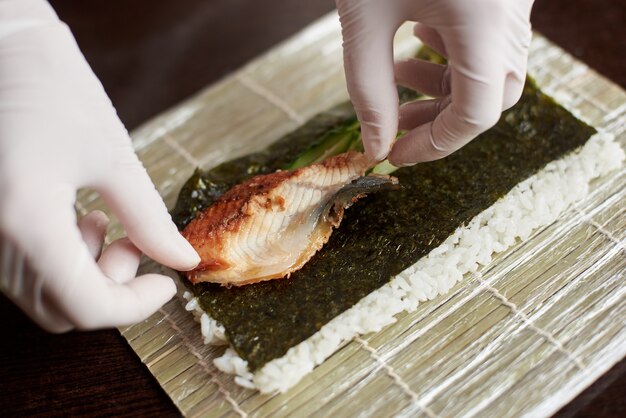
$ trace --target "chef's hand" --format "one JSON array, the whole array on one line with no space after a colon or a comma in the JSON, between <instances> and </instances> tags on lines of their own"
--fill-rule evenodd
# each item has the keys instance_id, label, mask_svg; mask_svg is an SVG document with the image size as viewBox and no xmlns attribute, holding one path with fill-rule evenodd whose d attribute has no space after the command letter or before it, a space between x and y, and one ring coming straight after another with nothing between
<instances>
[{"instance_id":1,"label":"chef's hand","mask_svg":"<svg viewBox=\"0 0 626 418\"><path fill-rule=\"evenodd\" d=\"M0 285L1 291L44 329L54 332L100 328L128 324L145 319L175 294L175 286L171 278L153 273L135 277L141 251L159 262L180 270L192 269L199 261L197 254L178 232L144 168L133 151L129 137L105 92L80 52L68 28L60 22L45 0L0 0ZM92 212L77 223L74 208L77 188L91 187L97 190L125 227L128 237L114 242L100 254L108 220L102 212Z\"/></svg>"},{"instance_id":2,"label":"chef's hand","mask_svg":"<svg viewBox=\"0 0 626 418\"><path fill-rule=\"evenodd\" d=\"M457 150L497 122L502 112L516 103L521 95L525 79L528 49L531 39L531 29L529 18L533 0L336 0L343 32L345 70L349 93L362 126L364 146L368 155L379 161L387 156L392 164L401 166L439 159ZM444 66L413 59L393 64L392 40L397 29L404 21L417 21L414 32L422 41L448 59L448 65ZM399 108L395 82L437 98L405 104ZM394 144L397 129L409 131Z\"/></svg>"}]
</instances>

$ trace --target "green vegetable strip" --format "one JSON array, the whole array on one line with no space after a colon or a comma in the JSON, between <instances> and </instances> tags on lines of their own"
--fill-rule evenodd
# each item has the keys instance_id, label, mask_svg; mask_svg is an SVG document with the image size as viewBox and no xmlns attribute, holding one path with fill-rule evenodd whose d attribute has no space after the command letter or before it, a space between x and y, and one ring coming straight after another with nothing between
<instances>
[{"instance_id":1,"label":"green vegetable strip","mask_svg":"<svg viewBox=\"0 0 626 418\"><path fill-rule=\"evenodd\" d=\"M285 169L292 170L310 165L311 164L322 161L332 156L357 148L360 141L360 137L359 122L350 120L346 123L329 132L321 138L321 140L298 156L294 162L285 167Z\"/></svg>"}]
</instances>

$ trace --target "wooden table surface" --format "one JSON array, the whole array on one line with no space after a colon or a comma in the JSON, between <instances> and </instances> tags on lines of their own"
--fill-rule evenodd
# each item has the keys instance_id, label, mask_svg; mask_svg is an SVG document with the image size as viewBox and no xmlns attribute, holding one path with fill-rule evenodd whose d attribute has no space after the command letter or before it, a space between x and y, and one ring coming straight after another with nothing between
<instances>
[{"instance_id":1,"label":"wooden table surface","mask_svg":"<svg viewBox=\"0 0 626 418\"><path fill-rule=\"evenodd\" d=\"M50 0L61 17L69 24L94 71L101 79L126 126L130 129L222 77L334 8L334 0L164 0L94 0L79 2L72 0ZM0 330L2 337L0 360L0 416L179 416L178 412L167 396L116 330L109 330L51 335L41 331L4 297L0 295ZM534 28L575 56L626 89L626 0L536 0L532 19ZM623 360L556 415L563 417L626 417L626 361Z\"/></svg>"}]
</instances>

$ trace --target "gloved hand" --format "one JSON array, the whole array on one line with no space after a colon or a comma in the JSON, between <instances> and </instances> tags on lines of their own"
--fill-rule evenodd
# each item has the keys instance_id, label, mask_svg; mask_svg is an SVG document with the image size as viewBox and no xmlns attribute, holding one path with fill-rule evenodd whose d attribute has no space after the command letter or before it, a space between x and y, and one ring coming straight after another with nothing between
<instances>
[{"instance_id":1,"label":"gloved hand","mask_svg":"<svg viewBox=\"0 0 626 418\"><path fill-rule=\"evenodd\" d=\"M364 145L367 155L379 161L387 156L392 164L402 166L438 159L450 154L496 123L502 112L518 101L524 84L531 33L529 18L533 0L336 0L343 32L345 70L349 93L361 122ZM407 60L393 65L392 39L397 29L404 21L417 21L414 32L418 38L448 59L448 67L416 60ZM437 98L406 104L399 108L395 82ZM398 128L409 131L394 144Z\"/></svg>"},{"instance_id":2,"label":"gloved hand","mask_svg":"<svg viewBox=\"0 0 626 418\"><path fill-rule=\"evenodd\" d=\"M175 284L164 275L150 274L135 278L140 253L136 246L153 259L176 269L192 269L199 261L199 257L174 226L164 204L134 152L129 138L102 86L87 64L67 27L60 21L45 0L0 0L0 286L3 292L45 330L61 332L73 329L89 329L128 324L145 319L175 294ZM77 223L74 208L76 189L88 186L99 191L112 211L123 223L129 238L115 241L100 255L108 218L101 212L93 212Z\"/></svg>"}]
</instances>

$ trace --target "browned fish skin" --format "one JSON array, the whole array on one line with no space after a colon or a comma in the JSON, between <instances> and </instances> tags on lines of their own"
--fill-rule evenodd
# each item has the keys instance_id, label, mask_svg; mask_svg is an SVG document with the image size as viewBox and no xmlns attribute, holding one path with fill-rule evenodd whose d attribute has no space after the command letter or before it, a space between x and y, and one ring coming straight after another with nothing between
<instances>
[{"instance_id":1,"label":"browned fish skin","mask_svg":"<svg viewBox=\"0 0 626 418\"><path fill-rule=\"evenodd\" d=\"M186 275L192 283L206 281L232 285L240 285L284 277L300 268L326 243L332 232L333 226L337 226L342 218L344 205L348 207L351 202L342 202L342 207L333 207L333 198L345 185L362 176L371 164L362 153L348 152L328 159L323 162L291 171L279 171L271 174L257 176L229 190L188 224L182 233L200 255L201 263ZM364 194L360 193L348 200L354 200ZM332 212L329 217L322 211Z\"/></svg>"}]
</instances>

